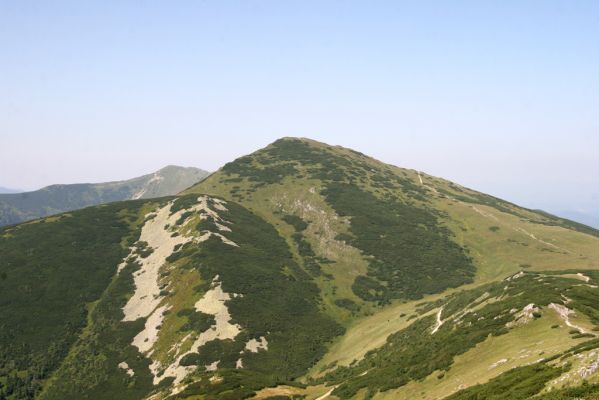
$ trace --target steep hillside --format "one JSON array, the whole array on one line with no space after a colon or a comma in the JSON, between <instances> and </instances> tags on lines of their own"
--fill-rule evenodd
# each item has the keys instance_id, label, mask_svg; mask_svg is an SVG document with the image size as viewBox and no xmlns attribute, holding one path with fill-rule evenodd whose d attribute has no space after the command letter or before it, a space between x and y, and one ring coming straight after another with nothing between
<instances>
[{"instance_id":1,"label":"steep hillside","mask_svg":"<svg viewBox=\"0 0 599 400\"><path fill-rule=\"evenodd\" d=\"M501 391L512 390L513 383L529 376L532 381L520 388L527 393L525 398L559 385L567 379L579 384L597 368L597 356L595 350L599 344L595 326L599 323L599 307L597 296L598 271L588 271L586 275L578 275L573 271L538 273L519 273L503 281L460 292L436 301L421 303L412 315L414 322L387 337L385 344L366 352L359 361L346 366L335 364L335 368L329 365L318 371L319 381L335 385L334 394L341 398L350 398L361 392L377 398L434 399L443 397L466 386L500 376L513 376L503 384ZM532 366L526 372L509 372L512 368ZM486 398L498 390L485 388ZM450 398L473 398L465 394L457 394ZM523 398L514 394L505 398ZM582 354L586 358L578 362Z\"/></svg>"},{"instance_id":2,"label":"steep hillside","mask_svg":"<svg viewBox=\"0 0 599 400\"><path fill-rule=\"evenodd\" d=\"M11 227L0 228L0 398L27 399L38 393L44 380L58 367L89 320L88 312L94 309L94 304L102 295L113 279L117 266L126 254L126 247L137 241L139 221L138 215L143 204L139 201L124 203L115 203L51 217Z\"/></svg>"},{"instance_id":3,"label":"steep hillside","mask_svg":"<svg viewBox=\"0 0 599 400\"><path fill-rule=\"evenodd\" d=\"M195 168L187 168L175 166L167 166L154 173L124 181L90 184L52 185L36 191L10 194L0 194L0 226L13 224L67 211L74 210L94 205L117 201L173 195L201 180L209 174L205 171Z\"/></svg>"},{"instance_id":4,"label":"steep hillside","mask_svg":"<svg viewBox=\"0 0 599 400\"><path fill-rule=\"evenodd\" d=\"M308 376L314 377L317 370L337 365L339 357L349 364L363 358L365 353L386 344L388 336L412 325L419 302L414 299L441 301L456 291L450 288L476 288L502 280L521 271L558 271L571 268L599 269L599 232L583 225L546 214L522 208L510 203L419 172L384 164L355 151L303 139L280 139L262 150L228 164L207 179L185 192L211 193L239 202L271 223L287 241L298 262L314 279L321 290L324 310L348 329ZM490 379L492 373L457 385L453 389ZM459 355L446 356L450 366ZM515 343L509 350L521 350L519 342ZM373 394L388 387L373 388ZM424 393L435 393L425 386ZM591 302L593 307L599 307L598 302ZM393 391L389 398L399 395ZM494 329L494 335L502 332Z\"/></svg>"},{"instance_id":5,"label":"steep hillside","mask_svg":"<svg viewBox=\"0 0 599 400\"><path fill-rule=\"evenodd\" d=\"M384 164L354 151L303 139L282 139L255 153L232 162L178 196L112 203L0 229L0 399L84 399L163 400L188 399L444 399L552 399L591 398L599 393L599 232L588 227L527 209L418 172Z\"/></svg>"},{"instance_id":6,"label":"steep hillside","mask_svg":"<svg viewBox=\"0 0 599 400\"><path fill-rule=\"evenodd\" d=\"M9 398L76 399L140 399L158 392L165 398L186 389L220 398L223 392L231 398L242 398L262 387L292 380L304 374L326 351L326 343L343 332L343 328L318 309L318 288L293 260L285 242L269 224L237 204L210 197L193 195L154 201L114 203L6 228L0 231L0 274L0 392ZM217 369L220 386L204 385L202 378L208 372L215 377Z\"/></svg>"},{"instance_id":7,"label":"steep hillside","mask_svg":"<svg viewBox=\"0 0 599 400\"><path fill-rule=\"evenodd\" d=\"M319 283L333 314L368 307L373 301L382 304L398 299L409 300L469 283L481 283L504 278L521 270L537 270L599 267L599 231L579 224L522 208L501 200L419 172L384 164L355 151L303 139L280 139L261 151L233 161L185 193L211 193L240 203L273 224L287 240L298 260ZM304 224L299 231L295 219Z\"/></svg>"}]
</instances>

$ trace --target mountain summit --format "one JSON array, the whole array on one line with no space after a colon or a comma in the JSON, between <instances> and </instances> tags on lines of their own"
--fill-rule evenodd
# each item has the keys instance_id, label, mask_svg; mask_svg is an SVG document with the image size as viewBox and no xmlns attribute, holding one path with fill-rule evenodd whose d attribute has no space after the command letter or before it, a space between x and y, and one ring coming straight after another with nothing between
<instances>
[{"instance_id":1,"label":"mountain summit","mask_svg":"<svg viewBox=\"0 0 599 400\"><path fill-rule=\"evenodd\" d=\"M283 138L256 152L233 161L176 196L112 203L0 229L0 395L10 399L281 399L545 399L586 398L598 392L599 304L599 230L527 209L426 174L385 164L358 152L305 139Z\"/></svg>"},{"instance_id":2,"label":"mountain summit","mask_svg":"<svg viewBox=\"0 0 599 400\"><path fill-rule=\"evenodd\" d=\"M367 260L354 268L358 281L352 283L351 293L365 300L411 299L467 283L499 278L523 270L541 270L558 267L561 263L587 268L597 265L592 257L576 257L566 248L580 237L599 236L599 232L583 225L523 208L502 200L420 172L385 164L353 150L328 145L307 139L283 138L263 149L229 163L206 180L189 189L184 193L210 193L238 202L276 225L284 215L293 215L312 223L301 235L308 235L320 249L317 253L337 257L333 250L348 247L359 251ZM324 270L333 275L338 269L329 263Z\"/></svg>"}]
</instances>

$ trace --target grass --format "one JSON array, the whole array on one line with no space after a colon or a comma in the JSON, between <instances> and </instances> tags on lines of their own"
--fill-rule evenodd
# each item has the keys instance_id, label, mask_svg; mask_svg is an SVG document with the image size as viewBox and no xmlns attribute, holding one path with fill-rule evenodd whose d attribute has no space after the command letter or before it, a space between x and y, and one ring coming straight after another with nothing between
<instances>
[{"instance_id":1,"label":"grass","mask_svg":"<svg viewBox=\"0 0 599 400\"><path fill-rule=\"evenodd\" d=\"M168 287L171 294L168 298L168 303L170 307L168 314L164 318L159 334L158 339L153 348L152 358L159 361L165 365L171 364L174 360L174 353L168 353L174 343L181 343L180 351L184 352L188 350L191 345L191 340L183 341L184 337L193 330L186 325L190 319L180 312L184 310L194 309L195 302L204 294L196 289L206 282L202 280L198 270L181 267L185 260L181 260L176 263L174 268L171 268L168 277L169 286Z\"/></svg>"},{"instance_id":2,"label":"grass","mask_svg":"<svg viewBox=\"0 0 599 400\"><path fill-rule=\"evenodd\" d=\"M599 242L596 237L578 231L567 229L558 221L547 215L533 212L437 178L407 170L384 164L348 149L327 146L321 143L302 139L285 139L244 158L241 169L235 168L235 162L189 190L213 193L232 199L236 199L249 208L255 210L270 223L279 223L273 215L277 207L268 199L285 198L290 203L305 196L295 189L300 188L305 191L312 187L319 191L327 188L331 182L338 184L333 178L344 180L386 201L396 198L419 207L430 206L438 211L444 223L453 233L453 240L464 247L476 265L476 282L482 283L500 279L527 267L533 270L561 268L565 266L579 268L597 268L593 261L599 254ZM262 169L267 165L293 165L293 169L283 168L273 181L259 182L252 171ZM329 298L324 300L333 314L343 312L333 309L337 296L332 294L333 286L348 288L345 281L338 285L331 281L318 283ZM532 233L542 240L557 240L556 245L568 250L567 254L551 251L556 249L534 240L516 228ZM474 207L486 213L496 215L499 221L479 214ZM363 271L354 275L352 279L364 275ZM292 233L280 232L285 238ZM339 274L333 281L342 278L344 274ZM424 185L420 185L419 178L423 179ZM449 193L453 199L442 193ZM366 215L360 211L360 217ZM348 232L344 228L340 233Z\"/></svg>"},{"instance_id":3,"label":"grass","mask_svg":"<svg viewBox=\"0 0 599 400\"><path fill-rule=\"evenodd\" d=\"M547 381L560 375L564 370L551 367L543 363L538 363L532 365L516 368L501 375L482 385L476 385L458 392L448 397L447 400L523 400L528 399L539 392Z\"/></svg>"},{"instance_id":4,"label":"grass","mask_svg":"<svg viewBox=\"0 0 599 400\"><path fill-rule=\"evenodd\" d=\"M546 358L563 352L581 341L573 339L568 333L568 329L554 312L547 312L540 318L517 328L502 336L492 337L477 345L467 352L456 357L451 368L439 380L440 370L421 381L413 381L401 388L376 395L374 399L394 399L401 400L418 399L427 400L440 399L455 393L459 387L468 387L478 384L485 383L512 368L536 362L541 358ZM493 368L490 367L502 359L509 360ZM550 329L553 324L561 325L559 329Z\"/></svg>"},{"instance_id":5,"label":"grass","mask_svg":"<svg viewBox=\"0 0 599 400\"><path fill-rule=\"evenodd\" d=\"M373 308L354 294L351 287L356 277L367 272L367 262L359 250L335 239L338 234L347 232L348 226L347 219L339 218L320 194L319 181L287 177L282 179L280 185L269 185L261 186L241 201L243 205L272 225L285 240L294 258L299 265L303 265L296 243L292 236L296 231L292 224L285 222L286 215L294 215L307 223L307 228L302 230L302 234L309 243L318 257L329 259L335 263L320 264L323 275L333 276L333 279L328 279L324 276L314 279L320 290L324 311L340 323L345 325L355 318L352 313L336 305L334 300L349 299L360 305L362 315ZM202 187L207 193L226 198L232 198L229 186L218 181L219 175L213 175L207 179ZM248 181L234 183L244 190L250 187Z\"/></svg>"},{"instance_id":6,"label":"grass","mask_svg":"<svg viewBox=\"0 0 599 400\"><path fill-rule=\"evenodd\" d=\"M410 299L417 299L425 294L438 293L450 287L455 287L471 282L474 274L474 266L461 248L451 240L449 231L439 225L436 215L433 211L389 198L385 200L379 199L374 195L351 184L329 183L324 191L326 199L341 216L349 216L351 220L350 231L356 238L349 243L372 257L367 275L355 281L353 287L354 292L363 299L384 302L397 298ZM442 280L437 276L444 276Z\"/></svg>"},{"instance_id":7,"label":"grass","mask_svg":"<svg viewBox=\"0 0 599 400\"><path fill-rule=\"evenodd\" d=\"M413 321L408 318L416 313L417 305L425 301L434 301L444 297L453 290L440 294L427 296L418 301L398 302L380 310L372 315L359 319L348 327L346 333L341 337L335 340L323 358L310 370L309 377L320 377L328 370L335 366L348 366L355 360L361 360L370 351L384 345L388 336L410 325ZM428 313L433 313L436 309Z\"/></svg>"},{"instance_id":8,"label":"grass","mask_svg":"<svg viewBox=\"0 0 599 400\"><path fill-rule=\"evenodd\" d=\"M589 313L586 295L576 280L539 274L526 274L522 277L511 281L502 282L451 295L442 303L433 303L455 311L450 320L444 315L445 322L435 334L431 334L435 317L431 315L421 317L405 328L388 336L386 343L381 347L368 352L362 360L347 367L340 366L315 382L319 383L326 382L340 384L333 394L343 398L351 398L361 392L364 388L368 389L367 397L393 390L424 380L436 371L451 371L457 359L472 349L476 344L485 342L489 335L500 337L518 328L521 324L509 329L509 322L516 319L519 314L512 310L521 310L528 304L533 303L542 310L528 324L534 323L539 319L550 317L542 331L550 331L554 334L559 331L550 328L556 323L555 312L547 307L550 302L562 303L562 295L572 299L567 305L579 312ZM570 339L586 339L579 335L572 335ZM467 306L474 299L480 299L475 301L476 306ZM469 313L463 314L460 309L469 309ZM424 311L432 309L423 305ZM463 304L456 308L451 304ZM500 300L489 301L500 296ZM595 315L590 311L591 318ZM487 291L487 297L482 296ZM597 307L596 301L593 307Z\"/></svg>"},{"instance_id":9,"label":"grass","mask_svg":"<svg viewBox=\"0 0 599 400\"><path fill-rule=\"evenodd\" d=\"M192 190L213 192L231 199L236 199L271 223L287 241L296 259L301 260L291 237L295 231L292 225L281 220L284 214L294 214L309 224L302 232L317 255L324 254L336 264L321 265L323 273L332 275L334 279L316 278L325 311L348 327L347 334L336 340L322 360L310 371L309 376L317 376L323 367L336 363L346 365L385 342L388 335L406 327L418 302L395 303L382 309L359 300L361 312L354 314L337 307L345 297L356 302L356 294L351 287L357 278L370 272L373 261L356 248L355 220L348 225L353 213L362 218L368 214L364 211L341 212L317 194L334 183L347 182L390 204L389 200L406 202L417 208L429 207L451 232L450 239L462 247L477 268L473 283L462 288L471 288L502 279L521 270L555 270L567 268L598 268L593 262L599 255L599 246L596 237L582 232L568 229L551 217L533 212L428 175L383 164L347 149L328 147L318 142L290 140L295 143L277 143L244 159L245 169L241 171L232 166L225 171L218 172ZM253 177L253 169L259 169L266 165L289 165L277 171L277 177L266 184ZM328 240L330 230L336 232L337 241ZM429 302L444 296L435 295L425 297ZM419 182L419 174L424 181L422 186ZM325 217L317 218L319 210ZM345 242L343 249L336 244ZM455 291L447 290L444 295Z\"/></svg>"},{"instance_id":10,"label":"grass","mask_svg":"<svg viewBox=\"0 0 599 400\"><path fill-rule=\"evenodd\" d=\"M561 389L556 390L550 393L544 393L534 398L537 400L596 400L599 396L599 384L589 384L583 383L582 385L575 387L569 387Z\"/></svg>"},{"instance_id":11,"label":"grass","mask_svg":"<svg viewBox=\"0 0 599 400\"><path fill-rule=\"evenodd\" d=\"M533 271L548 270L557 270L566 268L587 269L598 269L599 265L596 261L599 257L599 246L597 238L586 234L556 226L541 225L524 221L513 215L499 211L487 206L477 205L478 209L486 214L485 216L473 210L472 205L458 202L439 200L436 205L447 214L445 222L455 235L456 241L469 250L469 254L477 267L475 282L484 283L503 278L524 269ZM564 250L555 249L531 238L521 230L526 231L538 238L559 247ZM500 230L493 232L487 229L491 226L501 226ZM553 251L543 250L549 248Z\"/></svg>"}]
</instances>

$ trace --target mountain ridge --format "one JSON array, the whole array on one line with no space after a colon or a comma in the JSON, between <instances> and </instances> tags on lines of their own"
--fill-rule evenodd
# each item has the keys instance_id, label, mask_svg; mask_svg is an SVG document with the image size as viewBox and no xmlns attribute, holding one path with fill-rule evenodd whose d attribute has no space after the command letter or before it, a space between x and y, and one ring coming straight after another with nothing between
<instances>
[{"instance_id":1,"label":"mountain ridge","mask_svg":"<svg viewBox=\"0 0 599 400\"><path fill-rule=\"evenodd\" d=\"M544 215L427 174L385 164L356 151L304 139L285 138L249 155L238 158L176 196L109 203L0 229L0 388L0 394L10 389L9 399L120 399L124 400L227 399L410 399L519 398L568 399L571 392L587 399L599 390L596 358L599 347L599 305L596 299L599 282L599 231L548 215Z\"/></svg>"},{"instance_id":2,"label":"mountain ridge","mask_svg":"<svg viewBox=\"0 0 599 400\"><path fill-rule=\"evenodd\" d=\"M564 218L572 220L596 229L599 229L599 217L597 216L597 212L585 212L573 210L561 210L559 211L552 212L552 214L558 215Z\"/></svg>"},{"instance_id":3,"label":"mountain ridge","mask_svg":"<svg viewBox=\"0 0 599 400\"><path fill-rule=\"evenodd\" d=\"M0 226L12 224L76 209L108 202L153 197L158 197L174 194L207 176L208 172L192 167L181 167L169 165L155 172L131 179L97 183L53 184L34 191L9 194L0 194Z\"/></svg>"}]
</instances>

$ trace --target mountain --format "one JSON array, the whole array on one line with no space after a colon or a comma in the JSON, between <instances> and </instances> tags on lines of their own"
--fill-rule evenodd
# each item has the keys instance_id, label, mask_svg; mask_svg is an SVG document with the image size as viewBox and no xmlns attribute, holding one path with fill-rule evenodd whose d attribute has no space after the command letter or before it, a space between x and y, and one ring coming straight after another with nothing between
<instances>
[{"instance_id":1,"label":"mountain","mask_svg":"<svg viewBox=\"0 0 599 400\"><path fill-rule=\"evenodd\" d=\"M205 171L190 167L168 166L150 174L124 181L91 184L89 183L80 184L52 185L35 191L12 194L0 194L0 226L13 224L67 211L110 202L143 198L159 197L175 194L199 181L209 174Z\"/></svg>"},{"instance_id":2,"label":"mountain","mask_svg":"<svg viewBox=\"0 0 599 400\"><path fill-rule=\"evenodd\" d=\"M555 213L565 218L573 220L592 227L599 230L599 211L595 212L584 212L573 210L563 210Z\"/></svg>"},{"instance_id":3,"label":"mountain","mask_svg":"<svg viewBox=\"0 0 599 400\"><path fill-rule=\"evenodd\" d=\"M0 186L0 194L11 193L18 193L23 191L21 190L15 189L3 187Z\"/></svg>"},{"instance_id":4,"label":"mountain","mask_svg":"<svg viewBox=\"0 0 599 400\"><path fill-rule=\"evenodd\" d=\"M11 399L280 399L550 399L595 398L599 392L599 230L521 207L430 175L381 163L356 151L304 139L284 138L250 155L239 158L177 196L109 203L0 229L0 397Z\"/></svg>"}]
</instances>

